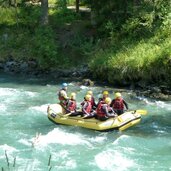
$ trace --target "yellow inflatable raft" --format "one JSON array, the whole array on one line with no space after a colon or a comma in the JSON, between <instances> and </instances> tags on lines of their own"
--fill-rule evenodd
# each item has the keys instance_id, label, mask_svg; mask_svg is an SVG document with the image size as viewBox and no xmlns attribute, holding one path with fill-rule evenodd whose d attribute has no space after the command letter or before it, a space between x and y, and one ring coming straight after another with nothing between
<instances>
[{"instance_id":1,"label":"yellow inflatable raft","mask_svg":"<svg viewBox=\"0 0 171 171\"><path fill-rule=\"evenodd\" d=\"M57 124L61 124L68 125L78 126L90 129L101 131L106 131L114 129L118 129L122 131L128 128L137 124L141 121L141 114L145 111L141 110L138 110L126 112L123 114L114 118L111 118L105 121L100 121L94 118L86 119L85 119L79 115L77 116L69 116L69 114L62 114L64 113L64 109L58 104L51 104L50 106L49 104L47 111L49 120ZM143 111L142 113L140 112Z\"/></svg>"}]
</instances>

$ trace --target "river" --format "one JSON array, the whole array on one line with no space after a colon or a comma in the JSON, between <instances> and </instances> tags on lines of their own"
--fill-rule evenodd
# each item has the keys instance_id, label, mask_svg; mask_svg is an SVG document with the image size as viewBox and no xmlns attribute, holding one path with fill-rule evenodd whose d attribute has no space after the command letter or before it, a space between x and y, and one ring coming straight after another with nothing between
<instances>
[{"instance_id":1,"label":"river","mask_svg":"<svg viewBox=\"0 0 171 171\"><path fill-rule=\"evenodd\" d=\"M148 99L140 97L136 97L130 89L122 94L128 103L130 109L143 109L148 110L148 116L143 116L140 123L136 126L130 128L122 132L117 131L105 132L100 132L72 126L56 125L48 120L46 112L48 104L56 103L56 93L63 81L68 82L69 84L68 92L77 91L77 99L78 105L82 100L88 88L84 86L78 86L76 81L62 80L54 80L46 78L26 78L23 76L13 76L2 74L0 76L0 125L0 170L31 171L89 171L138 171L166 171L171 170L171 112L171 102L156 101L153 99ZM96 86L92 88L96 100L103 89L109 90L111 98L113 97L112 91L116 91L110 87L104 87Z\"/></svg>"}]
</instances>

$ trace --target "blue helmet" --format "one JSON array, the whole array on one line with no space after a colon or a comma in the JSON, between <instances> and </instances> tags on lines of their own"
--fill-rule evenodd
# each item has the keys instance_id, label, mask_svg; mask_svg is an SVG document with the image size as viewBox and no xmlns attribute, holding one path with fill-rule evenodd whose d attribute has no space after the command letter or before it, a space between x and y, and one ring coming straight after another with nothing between
<instances>
[{"instance_id":1,"label":"blue helmet","mask_svg":"<svg viewBox=\"0 0 171 171\"><path fill-rule=\"evenodd\" d=\"M69 85L66 83L62 83L62 88L67 87Z\"/></svg>"}]
</instances>

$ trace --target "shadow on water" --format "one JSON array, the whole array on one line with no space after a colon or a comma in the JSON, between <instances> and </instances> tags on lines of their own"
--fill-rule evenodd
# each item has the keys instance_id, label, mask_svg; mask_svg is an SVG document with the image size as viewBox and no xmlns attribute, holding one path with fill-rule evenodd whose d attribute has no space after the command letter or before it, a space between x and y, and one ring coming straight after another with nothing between
<instances>
[{"instance_id":1,"label":"shadow on water","mask_svg":"<svg viewBox=\"0 0 171 171\"><path fill-rule=\"evenodd\" d=\"M66 82L79 81L79 78L69 78L65 77L57 78L56 79L52 76L48 75L43 75L37 76L22 74L18 74L12 75L14 74L10 74L2 73L1 71L0 76L0 82L1 84L6 83L24 84L31 85L45 85L49 84L53 85L60 84L63 82Z\"/></svg>"}]
</instances>

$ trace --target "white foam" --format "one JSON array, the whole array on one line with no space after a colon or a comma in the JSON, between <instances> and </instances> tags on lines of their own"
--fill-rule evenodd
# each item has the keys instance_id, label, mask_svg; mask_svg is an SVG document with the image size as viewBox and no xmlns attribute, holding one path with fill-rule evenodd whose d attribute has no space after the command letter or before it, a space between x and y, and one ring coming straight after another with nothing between
<instances>
[{"instance_id":1,"label":"white foam","mask_svg":"<svg viewBox=\"0 0 171 171\"><path fill-rule=\"evenodd\" d=\"M77 166L77 164L75 160L71 159L68 159L63 161L60 163L61 164L52 168L55 168L57 170L72 170L76 168Z\"/></svg>"},{"instance_id":2,"label":"white foam","mask_svg":"<svg viewBox=\"0 0 171 171\"><path fill-rule=\"evenodd\" d=\"M55 160L55 162L58 161L58 163L56 167L55 167L57 170L60 169L70 170L71 168L71 170L76 168L77 166L76 160L75 160L69 156L69 151L65 150L62 150L57 153L56 152L52 154L53 158L52 156L52 164Z\"/></svg>"},{"instance_id":3,"label":"white foam","mask_svg":"<svg viewBox=\"0 0 171 171\"><path fill-rule=\"evenodd\" d=\"M9 88L0 88L0 92L1 96L13 96L15 92L16 93L20 93L19 92L17 89Z\"/></svg>"},{"instance_id":4,"label":"white foam","mask_svg":"<svg viewBox=\"0 0 171 171\"><path fill-rule=\"evenodd\" d=\"M115 170L120 171L128 170L128 168L130 168L135 165L134 161L127 158L128 157L123 156L123 154L113 150L106 150L108 151L104 151L95 156L95 161L98 167L103 170L107 171L111 171Z\"/></svg>"},{"instance_id":5,"label":"white foam","mask_svg":"<svg viewBox=\"0 0 171 171\"><path fill-rule=\"evenodd\" d=\"M84 139L83 135L76 133L71 133L63 132L65 131L58 129L60 128L56 128L50 132L46 135L41 135L36 138L37 139L33 138L32 141L35 147L43 146L47 146L49 144L55 143L65 145L73 145L73 146L82 144L83 145L90 146L88 147L92 146L88 141L84 140L85 138Z\"/></svg>"},{"instance_id":6,"label":"white foam","mask_svg":"<svg viewBox=\"0 0 171 171\"><path fill-rule=\"evenodd\" d=\"M34 97L38 95L38 93L37 92L25 91L24 90L24 94L30 97Z\"/></svg>"},{"instance_id":7,"label":"white foam","mask_svg":"<svg viewBox=\"0 0 171 171\"><path fill-rule=\"evenodd\" d=\"M81 84L80 89L84 89L82 90L87 89L89 88L89 87L82 85Z\"/></svg>"},{"instance_id":8,"label":"white foam","mask_svg":"<svg viewBox=\"0 0 171 171\"><path fill-rule=\"evenodd\" d=\"M18 142L27 146L31 146L31 142L30 142L26 139L20 139Z\"/></svg>"},{"instance_id":9,"label":"white foam","mask_svg":"<svg viewBox=\"0 0 171 171\"><path fill-rule=\"evenodd\" d=\"M43 114L47 114L47 108L49 104L45 104L40 106L29 107L29 109L39 111L45 113Z\"/></svg>"},{"instance_id":10,"label":"white foam","mask_svg":"<svg viewBox=\"0 0 171 171\"><path fill-rule=\"evenodd\" d=\"M92 142L99 143L103 142L108 138L104 136L98 136L96 137L90 138L91 143Z\"/></svg>"},{"instance_id":11,"label":"white foam","mask_svg":"<svg viewBox=\"0 0 171 171\"><path fill-rule=\"evenodd\" d=\"M130 137L126 135L122 135L118 137L113 143L113 145L117 145L121 143L119 142L124 140L125 141L128 141L126 140Z\"/></svg>"},{"instance_id":12,"label":"white foam","mask_svg":"<svg viewBox=\"0 0 171 171\"><path fill-rule=\"evenodd\" d=\"M14 153L12 152L18 151L13 147L9 146L6 144L0 146L0 151L4 151L3 152L5 151L9 154Z\"/></svg>"},{"instance_id":13,"label":"white foam","mask_svg":"<svg viewBox=\"0 0 171 171\"><path fill-rule=\"evenodd\" d=\"M7 108L5 104L0 104L1 113L4 115L4 114L3 111L4 113L7 109Z\"/></svg>"},{"instance_id":14,"label":"white foam","mask_svg":"<svg viewBox=\"0 0 171 171\"><path fill-rule=\"evenodd\" d=\"M161 101L155 101L155 105L157 105L159 107L164 108L168 110L171 110L171 104Z\"/></svg>"},{"instance_id":15,"label":"white foam","mask_svg":"<svg viewBox=\"0 0 171 171\"><path fill-rule=\"evenodd\" d=\"M146 104L159 107L160 108L164 108L170 111L171 109L171 104L168 102L160 101L154 100L156 101L151 101L146 98L142 97L138 97L138 99L145 102Z\"/></svg>"}]
</instances>

